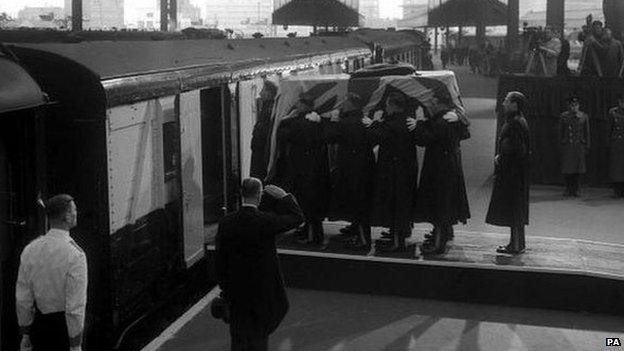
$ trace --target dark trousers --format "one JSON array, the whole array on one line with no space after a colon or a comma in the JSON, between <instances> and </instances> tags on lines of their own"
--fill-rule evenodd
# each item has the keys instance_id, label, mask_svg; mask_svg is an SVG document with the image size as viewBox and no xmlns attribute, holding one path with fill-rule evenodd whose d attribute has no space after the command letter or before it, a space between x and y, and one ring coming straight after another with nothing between
<instances>
[{"instance_id":1,"label":"dark trousers","mask_svg":"<svg viewBox=\"0 0 624 351\"><path fill-rule=\"evenodd\" d=\"M59 312L47 314L43 314L37 309L31 329L31 340L33 347L33 351L46 351L69 350L69 338L65 316L65 312Z\"/></svg>"},{"instance_id":2,"label":"dark trousers","mask_svg":"<svg viewBox=\"0 0 624 351\"><path fill-rule=\"evenodd\" d=\"M511 227L511 233L510 242L509 246L514 249L521 250L525 248L526 247L525 240L525 227L523 226L519 226L515 227Z\"/></svg>"},{"instance_id":3,"label":"dark trousers","mask_svg":"<svg viewBox=\"0 0 624 351\"><path fill-rule=\"evenodd\" d=\"M268 351L268 335L248 330L242 330L245 328L236 328L230 327L231 341L231 351Z\"/></svg>"},{"instance_id":4,"label":"dark trousers","mask_svg":"<svg viewBox=\"0 0 624 351\"><path fill-rule=\"evenodd\" d=\"M570 195L573 195L578 193L579 188L579 184L580 174L566 174L565 176L566 188L566 193Z\"/></svg>"}]
</instances>

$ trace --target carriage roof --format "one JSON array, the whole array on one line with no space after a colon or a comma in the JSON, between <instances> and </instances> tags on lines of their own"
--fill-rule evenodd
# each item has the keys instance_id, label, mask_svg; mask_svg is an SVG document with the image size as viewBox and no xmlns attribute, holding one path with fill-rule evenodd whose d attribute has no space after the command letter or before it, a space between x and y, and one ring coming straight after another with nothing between
<instances>
[{"instance_id":1,"label":"carriage roof","mask_svg":"<svg viewBox=\"0 0 624 351\"><path fill-rule=\"evenodd\" d=\"M107 107L200 88L260 75L330 63L334 63L347 59L371 55L370 43L376 43L388 49L421 45L423 40L417 35L401 32L390 32L375 30L359 30L347 36L337 37L273 38L232 40L210 39L119 41L104 40L73 43L20 43L9 46L17 56L28 64L36 65L42 60L54 61L59 68L75 66L89 72L102 86L105 93Z\"/></svg>"}]
</instances>

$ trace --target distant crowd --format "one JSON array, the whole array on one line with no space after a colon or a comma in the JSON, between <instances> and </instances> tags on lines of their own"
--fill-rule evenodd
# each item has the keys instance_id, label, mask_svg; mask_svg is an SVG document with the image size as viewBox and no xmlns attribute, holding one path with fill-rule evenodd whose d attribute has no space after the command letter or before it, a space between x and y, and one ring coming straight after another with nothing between
<instances>
[{"instance_id":1,"label":"distant crowd","mask_svg":"<svg viewBox=\"0 0 624 351\"><path fill-rule=\"evenodd\" d=\"M624 47L620 41L616 39L612 30L600 21L592 21L589 15L587 22L583 27L577 38L582 45L578 67L574 70L569 69L569 61L571 54L571 44L564 34L549 26L543 27L530 27L525 25L523 30L521 44L515 52L509 52L503 45L495 46L490 42L470 46L466 45L458 46L450 45L441 47L440 57L443 70L450 65L462 66L467 64L473 73L494 76L504 73L523 73L529 75L552 77L573 75L605 77L624 77Z\"/></svg>"},{"instance_id":2,"label":"distant crowd","mask_svg":"<svg viewBox=\"0 0 624 351\"><path fill-rule=\"evenodd\" d=\"M494 76L502 73L506 60L506 56L505 52L501 46L496 47L490 42L475 46L471 46L465 45L458 47L450 45L442 47L440 55L443 70L447 68L449 64L454 65L463 66L468 65L473 73L483 74L489 76Z\"/></svg>"}]
</instances>

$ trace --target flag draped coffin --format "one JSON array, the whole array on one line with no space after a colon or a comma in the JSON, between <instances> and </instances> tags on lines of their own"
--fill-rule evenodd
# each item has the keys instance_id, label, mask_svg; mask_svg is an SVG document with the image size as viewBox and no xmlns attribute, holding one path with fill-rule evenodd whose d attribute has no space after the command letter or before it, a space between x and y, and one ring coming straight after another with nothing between
<instances>
[{"instance_id":1,"label":"flag draped coffin","mask_svg":"<svg viewBox=\"0 0 624 351\"><path fill-rule=\"evenodd\" d=\"M408 96L414 107L423 106L426 114L431 114L432 99L434 96L439 98L444 97L450 102L461 117L467 120L458 85L454 73L450 71L427 71L413 75L352 78L348 75L298 76L289 77L280 81L273 114L273 123L270 144L269 179L275 179L278 172L277 165L279 157L279 141L276 137L276 131L283 119L291 112L302 93L306 93L314 98L314 107L316 112L320 114L336 109L349 92L358 94L365 102L364 115L379 109L383 109L386 95L393 91L399 91Z\"/></svg>"}]
</instances>

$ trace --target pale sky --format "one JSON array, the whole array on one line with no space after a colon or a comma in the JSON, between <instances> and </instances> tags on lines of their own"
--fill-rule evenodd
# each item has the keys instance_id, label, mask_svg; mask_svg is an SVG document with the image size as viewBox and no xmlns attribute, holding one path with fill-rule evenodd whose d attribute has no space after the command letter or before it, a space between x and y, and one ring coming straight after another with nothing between
<instances>
[{"instance_id":1,"label":"pale sky","mask_svg":"<svg viewBox=\"0 0 624 351\"><path fill-rule=\"evenodd\" d=\"M17 12L24 7L29 6L53 6L64 7L64 0L0 0L0 12L6 12L13 16L17 16ZM402 4L402 0L379 0L381 17L401 17L401 11L400 4ZM132 12L131 8L138 8L155 6L158 0L125 0L125 5L126 11ZM203 12L204 5L208 0L191 0L192 3L199 5Z\"/></svg>"},{"instance_id":2,"label":"pale sky","mask_svg":"<svg viewBox=\"0 0 624 351\"><path fill-rule=\"evenodd\" d=\"M17 12L25 6L53 6L64 7L64 0L0 0L0 12L6 12L13 16L17 16ZM382 18L400 18L402 14L402 10L401 5L404 0L379 0L380 14ZM530 10L545 10L546 0L520 0L520 12L521 16ZM159 0L125 0L126 13L132 13L133 9L149 7L155 7ZM208 0L191 0L192 3L200 6L203 11ZM574 2L592 3L599 4L602 0L594 0L578 1ZM428 0L421 0L423 4L427 4Z\"/></svg>"},{"instance_id":3,"label":"pale sky","mask_svg":"<svg viewBox=\"0 0 624 351\"><path fill-rule=\"evenodd\" d=\"M404 2L401 0L379 0L380 13L380 17L385 18L402 18L402 8L399 6ZM425 2L428 0L424 0Z\"/></svg>"}]
</instances>

